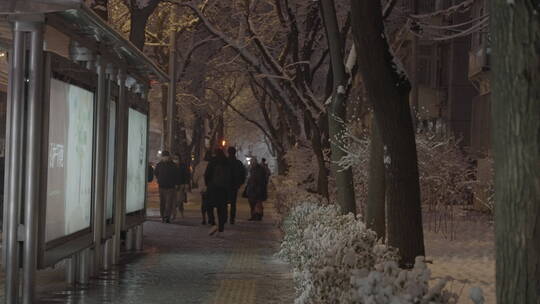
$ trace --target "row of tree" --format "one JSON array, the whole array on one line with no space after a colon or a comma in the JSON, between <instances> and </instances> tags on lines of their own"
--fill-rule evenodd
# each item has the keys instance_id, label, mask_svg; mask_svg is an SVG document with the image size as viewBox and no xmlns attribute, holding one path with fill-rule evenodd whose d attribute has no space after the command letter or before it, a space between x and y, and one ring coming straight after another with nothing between
<instances>
[{"instance_id":1,"label":"row of tree","mask_svg":"<svg viewBox=\"0 0 540 304\"><path fill-rule=\"evenodd\" d=\"M176 101L181 105L177 114L178 146L184 155L195 154L199 159L206 139L218 139L223 125L223 112L228 108L258 127L265 136L278 161L279 173L286 173L285 153L298 144L311 147L318 163L317 192L329 198L329 166L336 181L337 200L343 212L356 212L352 171L338 168L337 161L343 156L342 143L345 123L364 96L373 110L374 122L371 132L370 175L366 222L382 237L386 236L388 244L399 249L402 266L411 266L417 255L424 255L424 248L414 127L409 104L410 82L393 50L400 27L391 28L400 21L392 17L399 1L322 0L318 1L284 0L192 1L168 0L97 0L92 3L105 19L113 13L112 23L165 68L168 62L170 33L175 32L180 66L177 78L181 90ZM499 303L536 303L540 297L540 79L538 71L540 34L538 5L529 0L492 0L491 5L491 31L493 43L493 112L496 177L497 295ZM246 95L246 89L259 110L256 118L234 102L237 96ZM325 153L330 150L332 162L328 162Z\"/></svg>"}]
</instances>

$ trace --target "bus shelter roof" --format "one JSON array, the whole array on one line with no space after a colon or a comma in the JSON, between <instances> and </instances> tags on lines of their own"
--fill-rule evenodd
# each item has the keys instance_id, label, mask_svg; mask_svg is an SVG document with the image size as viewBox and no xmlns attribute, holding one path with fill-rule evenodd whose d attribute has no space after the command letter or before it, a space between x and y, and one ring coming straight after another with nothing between
<instances>
[{"instance_id":1,"label":"bus shelter roof","mask_svg":"<svg viewBox=\"0 0 540 304\"><path fill-rule=\"evenodd\" d=\"M107 61L112 63L118 68L124 69L127 75L131 76L143 83L150 80L162 83L168 82L168 75L153 61L89 8L80 1L71 0L0 0L0 48L8 49L11 44L12 36L12 27L9 19L21 18L25 15L43 14L47 25L51 26L85 47L104 56Z\"/></svg>"},{"instance_id":2,"label":"bus shelter roof","mask_svg":"<svg viewBox=\"0 0 540 304\"><path fill-rule=\"evenodd\" d=\"M0 0L0 14L10 14L8 15L17 14L40 13L46 13L58 11L63 11L68 9L80 7L83 1L81 0Z\"/></svg>"}]
</instances>

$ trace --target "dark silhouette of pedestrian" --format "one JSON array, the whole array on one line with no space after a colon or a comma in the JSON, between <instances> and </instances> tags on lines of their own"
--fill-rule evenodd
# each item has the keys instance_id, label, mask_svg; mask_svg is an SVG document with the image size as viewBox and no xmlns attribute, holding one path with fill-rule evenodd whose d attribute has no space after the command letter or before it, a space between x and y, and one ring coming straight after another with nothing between
<instances>
[{"instance_id":1,"label":"dark silhouette of pedestrian","mask_svg":"<svg viewBox=\"0 0 540 304\"><path fill-rule=\"evenodd\" d=\"M147 182L149 183L153 181L154 177L154 169L151 162L150 164L149 162L148 169L148 175Z\"/></svg>"},{"instance_id":2,"label":"dark silhouette of pedestrian","mask_svg":"<svg viewBox=\"0 0 540 304\"><path fill-rule=\"evenodd\" d=\"M190 179L190 174L188 165L184 162L179 154L176 154L175 161L177 168L177 176L176 187L177 193L175 202L171 215L171 220L175 219L177 210L179 211L182 218L184 217L184 205L187 201L187 194L188 186Z\"/></svg>"},{"instance_id":3,"label":"dark silhouette of pedestrian","mask_svg":"<svg viewBox=\"0 0 540 304\"><path fill-rule=\"evenodd\" d=\"M208 235L214 235L217 231L219 236L221 236L227 219L227 202L229 190L231 186L233 176L230 164L222 149L215 149L215 157L210 161L205 174L205 182L207 186L207 191L209 206L208 220L211 222L215 222L213 209L216 208L218 217L218 226L213 226Z\"/></svg>"},{"instance_id":4,"label":"dark silhouette of pedestrian","mask_svg":"<svg viewBox=\"0 0 540 304\"><path fill-rule=\"evenodd\" d=\"M257 162L257 158L253 157L250 171L250 175L247 183L245 191L245 195L248 199L250 206L251 212L251 216L250 221L259 221L263 219L264 211L263 202L267 200L267 172L263 166Z\"/></svg>"},{"instance_id":5,"label":"dark silhouette of pedestrian","mask_svg":"<svg viewBox=\"0 0 540 304\"><path fill-rule=\"evenodd\" d=\"M175 204L177 195L176 194L177 177L178 171L177 167L172 160L168 151L163 151L161 155L161 161L157 165L154 171L159 186L160 206L160 214L162 218L162 222L170 223L171 219L171 214Z\"/></svg>"},{"instance_id":6,"label":"dark silhouette of pedestrian","mask_svg":"<svg viewBox=\"0 0 540 304\"><path fill-rule=\"evenodd\" d=\"M235 222L237 206L237 198L238 192L241 186L245 183L246 179L246 169L242 162L236 158L236 149L233 147L229 147L227 151L228 153L228 157L232 171L233 178L229 192L228 202L230 206L229 220L230 224L234 224Z\"/></svg>"}]
</instances>

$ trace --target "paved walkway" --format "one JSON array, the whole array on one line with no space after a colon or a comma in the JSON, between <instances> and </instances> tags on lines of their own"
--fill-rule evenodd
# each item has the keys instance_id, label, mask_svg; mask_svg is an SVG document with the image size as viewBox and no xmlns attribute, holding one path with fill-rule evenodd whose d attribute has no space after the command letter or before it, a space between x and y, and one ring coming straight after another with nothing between
<instances>
[{"instance_id":1,"label":"paved walkway","mask_svg":"<svg viewBox=\"0 0 540 304\"><path fill-rule=\"evenodd\" d=\"M39 298L39 303L212 303L218 304L281 303L293 303L294 289L289 267L273 257L279 245L279 233L274 224L274 213L268 206L265 211L265 218L263 222L248 222L248 206L245 200L240 201L236 225L227 225L223 239L208 236L209 226L201 226L199 201L190 196L191 203L186 204L185 218L176 219L172 224L164 224L159 220L157 205L157 195L154 188L150 193L149 221L144 224L144 251L137 253L127 253L123 255L121 265L111 272L103 273L85 289L72 290L59 283L55 285L50 280L62 281L63 271L59 270L42 275Z\"/></svg>"}]
</instances>

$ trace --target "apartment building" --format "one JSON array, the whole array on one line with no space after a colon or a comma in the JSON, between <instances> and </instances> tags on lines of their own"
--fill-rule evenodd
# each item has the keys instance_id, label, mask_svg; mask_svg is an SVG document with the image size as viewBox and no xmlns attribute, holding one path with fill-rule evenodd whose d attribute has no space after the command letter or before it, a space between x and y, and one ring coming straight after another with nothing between
<instances>
[{"instance_id":1,"label":"apartment building","mask_svg":"<svg viewBox=\"0 0 540 304\"><path fill-rule=\"evenodd\" d=\"M465 147L470 147L474 141L472 132L473 120L473 100L478 94L476 89L469 77L469 55L473 37L469 35L451 38L454 34L454 26L471 21L471 9L456 10L451 13L437 13L464 2L467 0L403 0L402 9L410 14L422 16L419 21L425 25L411 25L419 31L419 37L410 34L401 54L406 68L413 81L417 83L417 99L412 95L411 102L418 112L419 123L426 127L437 126L446 131L451 132L457 137L461 138L461 144ZM429 32L444 27L451 27L448 31L438 30L438 35ZM445 37L437 36L444 33Z\"/></svg>"},{"instance_id":2,"label":"apartment building","mask_svg":"<svg viewBox=\"0 0 540 304\"><path fill-rule=\"evenodd\" d=\"M488 24L488 0L402 0L402 8L406 13L421 16L415 20L422 24L410 26L421 34L416 37L410 34L402 47L400 56L404 59L404 64L413 82L416 75L417 91L417 101L412 93L411 104L417 108L419 123L425 127L441 126L440 129L451 132L461 139L461 143L465 150L476 162L476 178L480 185L474 189L476 207L484 210L484 202L488 202L489 190L486 190L492 179L492 166L489 156L491 148L491 127L490 84L489 78L490 68L490 54ZM461 4L459 9L447 10Z\"/></svg>"}]
</instances>

